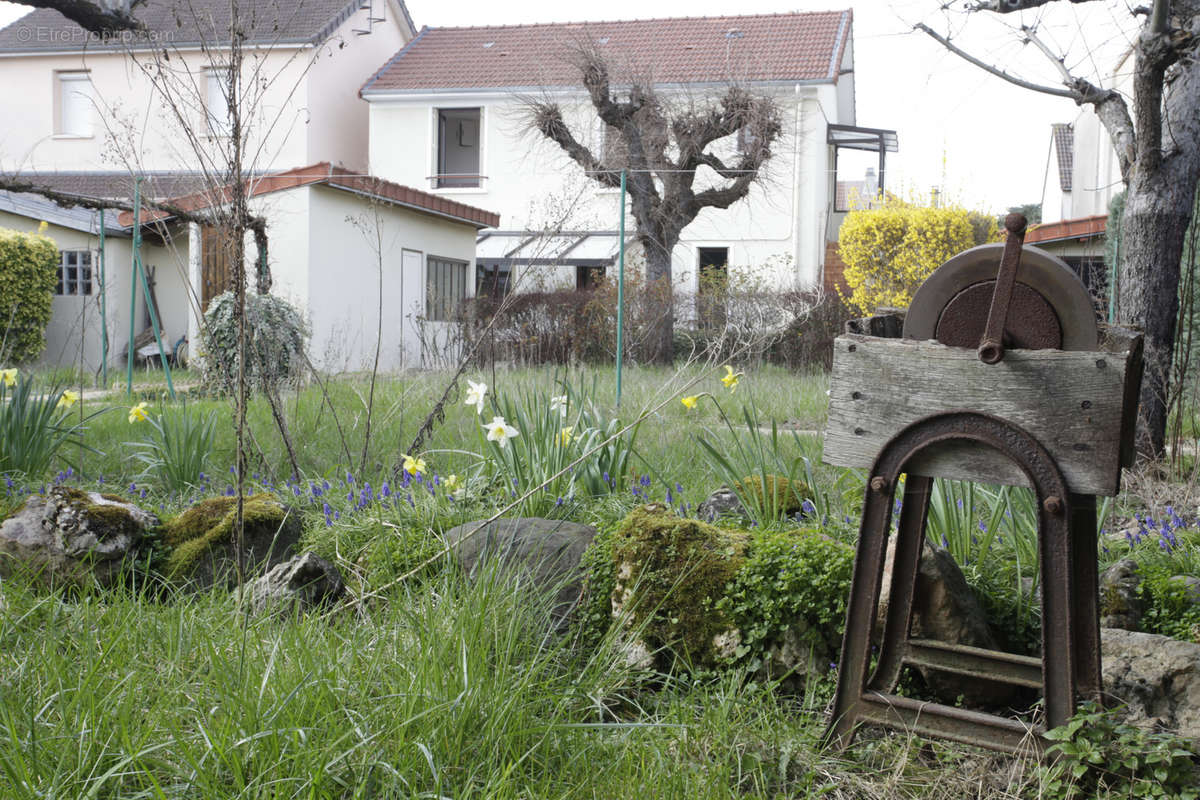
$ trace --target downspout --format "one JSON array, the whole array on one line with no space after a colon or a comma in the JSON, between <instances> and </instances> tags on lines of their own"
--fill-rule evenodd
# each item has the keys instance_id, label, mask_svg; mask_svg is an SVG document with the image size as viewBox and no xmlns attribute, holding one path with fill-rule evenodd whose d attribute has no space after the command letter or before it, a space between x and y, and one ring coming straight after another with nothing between
<instances>
[{"instance_id":1,"label":"downspout","mask_svg":"<svg viewBox=\"0 0 1200 800\"><path fill-rule=\"evenodd\" d=\"M99 211L99 264L100 312L102 332L101 341L102 353L101 372L103 388L108 389L108 352L109 342L106 312L106 250L105 211L102 207Z\"/></svg>"}]
</instances>

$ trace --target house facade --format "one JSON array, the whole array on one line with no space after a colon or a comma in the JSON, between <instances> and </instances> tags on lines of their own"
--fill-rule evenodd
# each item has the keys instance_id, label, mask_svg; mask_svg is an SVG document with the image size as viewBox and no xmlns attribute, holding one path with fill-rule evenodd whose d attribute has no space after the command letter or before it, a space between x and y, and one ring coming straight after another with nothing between
<instances>
[{"instance_id":1,"label":"house facade","mask_svg":"<svg viewBox=\"0 0 1200 800\"><path fill-rule=\"evenodd\" d=\"M600 158L619 142L596 117L571 56L582 42L600 52L612 67L614 92L622 91L618 71L649 77L666 102L703 106L734 84L775 99L784 127L761 177L747 197L725 210L706 209L686 228L672 256L676 290L698 293L701 269L725 269L727 276L781 289L820 285L828 241L835 241L839 218L834 209L835 145L831 144L830 125L855 126L854 63L851 11L470 28L425 28L362 86L361 95L370 105L370 171L374 175L498 211L505 229L483 232L477 252L477 286L582 286L617 253L621 195L590 180L579 165L529 125L528 98L556 100L577 139ZM736 156L740 144L736 134L714 144L722 157ZM718 178L702 167L696 189ZM636 224L626 208L627 231Z\"/></svg>"},{"instance_id":2,"label":"house facade","mask_svg":"<svg viewBox=\"0 0 1200 800\"><path fill-rule=\"evenodd\" d=\"M391 0L269 0L244 6L241 25L247 32L240 107L245 126L243 169L252 212L266 219L273 290L299 308L311 326L313 362L329 370L361 370L374 366L377 340L381 368L395 369L434 364L447 350L446 304L467 294L477 229L498 226L498 216L480 209L387 182L367 180L368 105L356 88L414 35L404 3ZM110 367L124 361L132 328L140 342L151 324L143 292L132 288L133 187L143 199L200 211L219 201L229 178L228 49L221 46L219 32L228 30L230 4L219 0L191 0L185 3L149 3L134 10L148 32L135 42L97 40L54 11L37 10L0 31L0 98L11 119L0 142L0 168L10 183L108 204L102 246L98 211L57 206L30 192L12 192L0 206L0 224L25 231L45 220L76 280L60 282L43 361L98 372L106 341ZM227 251L219 230L147 211L141 219L143 262L168 350L184 338L195 344L207 302L232 284Z\"/></svg>"}]
</instances>

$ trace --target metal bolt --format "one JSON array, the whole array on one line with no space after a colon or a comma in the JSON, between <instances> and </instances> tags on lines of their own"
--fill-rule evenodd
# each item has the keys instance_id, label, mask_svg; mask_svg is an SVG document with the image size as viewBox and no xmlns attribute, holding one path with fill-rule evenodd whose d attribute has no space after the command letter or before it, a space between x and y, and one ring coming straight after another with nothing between
<instances>
[{"instance_id":1,"label":"metal bolt","mask_svg":"<svg viewBox=\"0 0 1200 800\"><path fill-rule=\"evenodd\" d=\"M1056 515L1062 511L1063 505L1061 500L1058 496L1052 495L1046 498L1043 502L1043 508L1048 513Z\"/></svg>"},{"instance_id":2,"label":"metal bolt","mask_svg":"<svg viewBox=\"0 0 1200 800\"><path fill-rule=\"evenodd\" d=\"M882 492L886 490L888 486L887 480L881 476L876 476L871 479L870 484L872 490L878 492Z\"/></svg>"}]
</instances>

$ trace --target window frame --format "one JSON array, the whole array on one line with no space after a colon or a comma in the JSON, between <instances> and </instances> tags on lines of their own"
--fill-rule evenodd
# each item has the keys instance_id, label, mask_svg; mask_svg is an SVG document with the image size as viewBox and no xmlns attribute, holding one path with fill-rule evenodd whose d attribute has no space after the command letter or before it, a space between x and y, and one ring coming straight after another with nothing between
<instances>
[{"instance_id":1,"label":"window frame","mask_svg":"<svg viewBox=\"0 0 1200 800\"><path fill-rule=\"evenodd\" d=\"M204 67L205 83L205 89L203 109L205 130L208 137L214 139L228 138L231 134L231 125L226 92L228 85L228 74L230 67L226 65L214 64ZM213 109L219 104L214 101L214 87L216 87L219 98L220 111L219 116Z\"/></svg>"},{"instance_id":2,"label":"window frame","mask_svg":"<svg viewBox=\"0 0 1200 800\"><path fill-rule=\"evenodd\" d=\"M65 139L94 139L96 125L94 101L95 97L94 86L91 79L90 70L55 70L54 75L54 137ZM81 115L85 124L73 130L68 130L68 119L74 115L68 113L68 101L74 98L75 103L80 104L75 113Z\"/></svg>"},{"instance_id":3,"label":"window frame","mask_svg":"<svg viewBox=\"0 0 1200 800\"><path fill-rule=\"evenodd\" d=\"M463 303L469 298L467 277L471 262L432 254L426 256L424 281L425 319L431 322L455 322L455 315ZM449 293L448 300L435 294L448 289ZM445 276L435 275L435 271L446 269L449 274ZM462 291L456 291L456 284Z\"/></svg>"},{"instance_id":4,"label":"window frame","mask_svg":"<svg viewBox=\"0 0 1200 800\"><path fill-rule=\"evenodd\" d=\"M55 297L91 297L96 284L95 266L96 260L92 250L85 248L59 249L59 261L56 273L57 281L54 293ZM74 264L68 263L72 256L76 260ZM75 270L74 277L70 276L70 270Z\"/></svg>"},{"instance_id":5,"label":"window frame","mask_svg":"<svg viewBox=\"0 0 1200 800\"><path fill-rule=\"evenodd\" d=\"M484 188L485 177L483 173L485 128L485 106L472 106L433 107L433 130L432 175L430 179L432 188L439 191L456 190L471 192L478 192ZM474 146L476 154L476 171L472 177L451 178L443 177L449 175L470 175L470 173L447 173L443 171L444 167L443 141L446 133L443 127L445 114L456 112L470 112L475 111L477 128ZM460 122L459 137L462 134Z\"/></svg>"}]
</instances>

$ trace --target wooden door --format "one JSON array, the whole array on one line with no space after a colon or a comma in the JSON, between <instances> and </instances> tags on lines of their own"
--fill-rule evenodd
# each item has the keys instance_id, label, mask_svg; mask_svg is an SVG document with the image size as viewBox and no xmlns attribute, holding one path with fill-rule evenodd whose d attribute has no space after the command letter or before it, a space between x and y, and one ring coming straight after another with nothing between
<instances>
[{"instance_id":1,"label":"wooden door","mask_svg":"<svg viewBox=\"0 0 1200 800\"><path fill-rule=\"evenodd\" d=\"M212 298L231 288L230 256L229 237L223 229L213 226L204 226L201 230L201 310L206 311Z\"/></svg>"}]
</instances>

